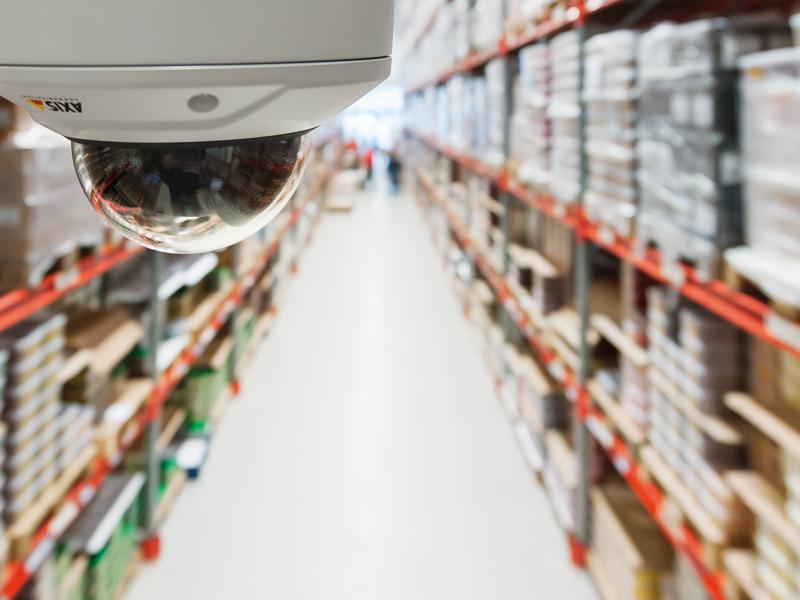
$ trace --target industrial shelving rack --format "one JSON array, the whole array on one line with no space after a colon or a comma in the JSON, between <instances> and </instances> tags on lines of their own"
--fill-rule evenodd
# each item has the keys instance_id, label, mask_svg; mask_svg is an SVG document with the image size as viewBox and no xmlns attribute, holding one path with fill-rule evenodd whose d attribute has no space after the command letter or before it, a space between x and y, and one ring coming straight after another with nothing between
<instances>
[{"instance_id":1,"label":"industrial shelving rack","mask_svg":"<svg viewBox=\"0 0 800 600\"><path fill-rule=\"evenodd\" d=\"M117 452L105 459L98 458L89 470L89 474L75 483L57 507L55 513L41 524L32 539L26 556L8 563L0 581L0 600L12 600L47 559L60 537L92 499L108 475L121 464L126 451L143 435L146 456L143 536L140 553L145 560L155 560L161 551L157 515L158 499L160 419L164 403L218 333L229 324L235 328L237 313L244 299L270 261L279 251L283 241L294 234L309 205L323 195L332 172L330 168L316 178L300 198L296 198L290 208L289 218L267 238L266 230L261 231L262 251L238 280L186 348L165 371L156 367L157 351L151 351L151 364L152 392L131 421L133 425L120 440ZM16 290L0 295L0 332L11 327L93 281L102 278L107 272L146 251L151 270L151 278L148 297L148 311L156 318L151 318L147 338L149 347L157 350L162 338L164 300L159 294L164 266L164 255L124 242L104 249L99 255L82 259L66 279L63 274L48 275L37 288ZM317 151L339 139L337 131L313 140L312 150ZM234 368L229 390L223 394L238 395L241 386ZM240 262L238 253L234 251L233 268L236 273Z\"/></svg>"},{"instance_id":2,"label":"industrial shelving rack","mask_svg":"<svg viewBox=\"0 0 800 600\"><path fill-rule=\"evenodd\" d=\"M574 293L579 322L579 368L575 371L537 337L535 324L507 282L507 273L498 271L470 235L467 227L448 206L447 190L439 189L421 169L414 169L413 176L430 201L444 213L451 232L490 287L509 319L502 323L508 340L509 325L520 332L556 381L560 383L573 408L573 430L580 477L575 509L576 523L569 539L573 563L583 567L591 541L589 502L591 438L595 439L678 553L685 555L694 567L708 595L714 600L728 599L730 587L725 574L715 566L701 540L687 525L672 518L669 498L650 480L629 444L616 433L613 421L601 408L593 405L589 391L589 288L592 278L591 259L594 249L601 248L744 331L800 358L800 322L792 321L774 311L767 303L728 287L723 281L709 279L687 265L663 265L657 252L588 218L580 200L567 209L545 194L535 192L517 183L506 169L489 166L476 157L455 150L409 125L406 130L407 138L492 183L507 214L511 201L518 201L562 223L573 232L576 245L574 264ZM473 72L495 59L505 59L506 71L504 131L504 149L509 156L511 107L513 91L509 75L509 59L517 50L572 28L579 32L582 65L588 26L593 20L635 10L648 20L686 20L708 14L730 14L773 7L790 13L793 1L715 0L635 2L631 0L569 0L557 19L532 25L519 35L501 35L493 49L470 55L431 78L411 83L406 89L407 98L440 85L458 75ZM410 53L432 32L438 13L450 0L440 1L417 30L408 34ZM585 105L581 97L581 188L580 199L584 196L587 180ZM505 265L508 269L508 248L504 248ZM579 89L583 88L584 75L581 68Z\"/></svg>"}]
</instances>

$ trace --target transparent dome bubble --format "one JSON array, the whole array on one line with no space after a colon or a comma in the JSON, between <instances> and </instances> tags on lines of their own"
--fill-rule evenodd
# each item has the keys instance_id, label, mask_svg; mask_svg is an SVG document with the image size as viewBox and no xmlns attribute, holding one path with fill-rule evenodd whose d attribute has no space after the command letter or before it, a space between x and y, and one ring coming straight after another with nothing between
<instances>
[{"instance_id":1,"label":"transparent dome bubble","mask_svg":"<svg viewBox=\"0 0 800 600\"><path fill-rule=\"evenodd\" d=\"M304 170L309 153L309 137L306 133L227 143L118 145L88 142L73 142L73 158L79 180L93 207L110 226L129 238L152 249L174 253L200 253L227 247L258 231L278 214L294 193Z\"/></svg>"}]
</instances>

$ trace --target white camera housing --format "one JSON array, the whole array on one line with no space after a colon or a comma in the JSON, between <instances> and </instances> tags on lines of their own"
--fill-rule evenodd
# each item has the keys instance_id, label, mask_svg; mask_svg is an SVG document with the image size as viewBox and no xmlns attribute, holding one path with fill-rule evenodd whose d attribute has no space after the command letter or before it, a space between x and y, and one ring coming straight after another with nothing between
<instances>
[{"instance_id":1,"label":"white camera housing","mask_svg":"<svg viewBox=\"0 0 800 600\"><path fill-rule=\"evenodd\" d=\"M298 183L308 151L307 133L338 113L386 78L390 72L394 0L227 0L142 0L132 3L115 0L37 1L9 6L8 26L0 38L0 95L26 109L37 122L71 139L79 178L90 200L106 221L140 243L161 250L177 252L204 251L239 241L268 222L287 203ZM233 197L244 189L247 197L239 204ZM142 195L137 206L133 191Z\"/></svg>"}]
</instances>

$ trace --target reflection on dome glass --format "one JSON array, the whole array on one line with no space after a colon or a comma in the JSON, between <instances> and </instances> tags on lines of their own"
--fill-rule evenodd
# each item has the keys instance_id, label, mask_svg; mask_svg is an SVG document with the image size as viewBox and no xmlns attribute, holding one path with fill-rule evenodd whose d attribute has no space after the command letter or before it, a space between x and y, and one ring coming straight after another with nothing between
<instances>
[{"instance_id":1,"label":"reflection on dome glass","mask_svg":"<svg viewBox=\"0 0 800 600\"><path fill-rule=\"evenodd\" d=\"M304 133L224 144L169 144L125 146L86 142L73 142L73 157L79 180L92 205L108 224L128 237L152 249L176 253L198 253L224 248L243 239L260 229L277 215L294 193L304 170L309 151L309 136Z\"/></svg>"}]
</instances>

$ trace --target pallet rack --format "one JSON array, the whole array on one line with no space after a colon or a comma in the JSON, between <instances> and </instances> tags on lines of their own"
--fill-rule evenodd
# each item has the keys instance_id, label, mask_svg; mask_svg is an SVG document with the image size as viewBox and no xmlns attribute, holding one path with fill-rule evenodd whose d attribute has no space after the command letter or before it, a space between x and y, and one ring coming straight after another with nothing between
<instances>
[{"instance_id":1,"label":"pallet rack","mask_svg":"<svg viewBox=\"0 0 800 600\"><path fill-rule=\"evenodd\" d=\"M800 323L783 318L764 302L732 289L722 281L706 279L688 265L663 265L657 252L589 220L582 206L587 183L585 100L580 99L581 192L578 203L566 208L547 195L539 194L517 183L505 168L493 168L475 157L457 151L410 127L406 131L409 138L493 184L506 213L512 201L517 201L555 219L572 230L576 242L575 271L575 298L579 322L578 369L571 369L537 337L535 324L507 283L505 274L497 271L447 204L446 191L437 189L426 174L417 169L413 175L432 203L444 212L451 233L490 286L499 304L503 306L512 323L502 323L517 329L562 387L574 408L573 428L579 469L579 484L576 505L576 525L570 539L573 561L583 567L590 543L589 488L590 437L596 440L676 550L687 557L712 600L723 600L728 597L727 577L710 558L701 541L686 524L674 518L674 502L655 485L627 442L613 432L617 428L601 407L592 406L589 390L589 286L591 279L591 252L599 247L663 284L669 285L686 298L726 320L742 330L800 358ZM606 21L622 8L637 9L636 3L628 0L574 0L567 2L558 19L532 24L516 35L502 34L492 49L470 55L432 77L410 84L405 91L408 97L445 83L457 75L473 72L495 59L504 59L516 51L567 29L578 30L580 38L580 64L584 63L587 22L594 18ZM793 3L786 1L764 2L753 1L699 0L692 2L661 2L653 5L656 19L686 20L707 13L720 14L776 7L789 12ZM506 111L503 122L505 154L510 154L510 111ZM432 30L436 12L414 38L414 47ZM508 64L506 59L505 107L513 106ZM581 66L579 89L583 88L584 73ZM653 21L653 14L642 13L642 17Z\"/></svg>"},{"instance_id":2,"label":"pallet rack","mask_svg":"<svg viewBox=\"0 0 800 600\"><path fill-rule=\"evenodd\" d=\"M671 523L667 508L669 500L652 482L648 481L640 464L626 442L619 436L614 434L608 416L601 410L591 406L589 390L580 381L579 376L554 352L549 349L536 335L534 326L542 324L533 322L519 300L510 290L503 276L494 269L455 215L449 209L442 193L430 181L426 175L417 171L416 176L432 202L440 208L447 217L448 225L461 246L470 256L489 285L498 301L512 317L515 325L524 336L528 344L537 354L555 380L559 382L573 406L577 416L605 452L617 471L625 480L676 549L686 555L695 567L708 592L714 600L724 600L724 575L712 567L697 536L686 525ZM579 553L587 548L576 548L576 540L570 539L573 550ZM578 557L577 563L582 562L583 558Z\"/></svg>"},{"instance_id":3,"label":"pallet rack","mask_svg":"<svg viewBox=\"0 0 800 600\"><path fill-rule=\"evenodd\" d=\"M144 434L146 459L145 512L145 536L141 543L142 557L147 560L157 559L160 549L157 486L160 456L158 451L161 409L171 393L187 374L209 344L235 315L243 300L271 259L280 249L282 242L295 232L308 205L323 194L332 172L328 169L315 180L301 199L297 200L287 218L265 243L263 251L227 294L187 347L167 369L161 372L155 367L155 351L151 352L152 388L147 398L121 437L117 451L108 458L95 457L89 469L89 474L75 483L50 517L40 526L32 538L27 554L22 558L8 563L0 583L0 600L12 600L47 559L61 536L92 499L108 475L121 464L126 451ZM0 297L0 332L11 327L142 252L142 248L123 245L104 251L99 257L89 257L80 262L76 273L66 285L58 285L58 275L48 276L38 289L12 291ZM163 254L149 250L152 272L148 303L154 314L161 314L164 301L159 292L163 267ZM157 348L161 339L161 318L153 318L149 335L150 348ZM336 140L339 135L334 133L320 138L313 145L314 151ZM225 394L238 395L241 383L234 378Z\"/></svg>"}]
</instances>

